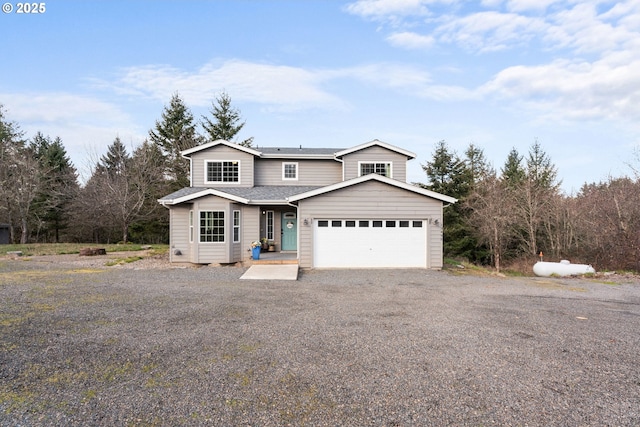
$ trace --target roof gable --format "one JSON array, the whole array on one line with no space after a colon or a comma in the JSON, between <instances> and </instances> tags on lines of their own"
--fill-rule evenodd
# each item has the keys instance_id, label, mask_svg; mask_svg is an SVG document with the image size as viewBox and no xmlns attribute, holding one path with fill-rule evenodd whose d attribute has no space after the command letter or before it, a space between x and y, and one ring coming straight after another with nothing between
<instances>
[{"instance_id":1,"label":"roof gable","mask_svg":"<svg viewBox=\"0 0 640 427\"><path fill-rule=\"evenodd\" d=\"M182 157L188 158L193 154L201 151L206 150L219 145L222 145L248 153L255 156L260 156L260 152L248 147L247 147L224 140L221 139L213 141L207 143L190 148L181 152Z\"/></svg>"},{"instance_id":2,"label":"roof gable","mask_svg":"<svg viewBox=\"0 0 640 427\"><path fill-rule=\"evenodd\" d=\"M295 195L288 198L289 202L293 202L320 195L333 191L352 186L365 182L374 180L402 189L451 204L458 202L455 198L448 196L407 183L383 176L375 174L369 174L352 179Z\"/></svg>"},{"instance_id":3,"label":"roof gable","mask_svg":"<svg viewBox=\"0 0 640 427\"><path fill-rule=\"evenodd\" d=\"M374 146L378 146L401 154L405 156L409 159L412 159L416 157L415 153L409 151L381 141L374 139L374 140L357 146L340 151L335 153L335 157L339 158L352 153L358 151Z\"/></svg>"}]
</instances>

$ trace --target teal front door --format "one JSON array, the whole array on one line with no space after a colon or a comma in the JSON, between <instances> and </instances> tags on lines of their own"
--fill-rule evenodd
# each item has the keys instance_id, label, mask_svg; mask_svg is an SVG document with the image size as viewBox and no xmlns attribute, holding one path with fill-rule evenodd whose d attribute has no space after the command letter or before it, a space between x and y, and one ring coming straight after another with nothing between
<instances>
[{"instance_id":1,"label":"teal front door","mask_svg":"<svg viewBox=\"0 0 640 427\"><path fill-rule=\"evenodd\" d=\"M295 213L288 212L283 214L282 219L282 239L281 250L286 251L297 251L297 219Z\"/></svg>"}]
</instances>

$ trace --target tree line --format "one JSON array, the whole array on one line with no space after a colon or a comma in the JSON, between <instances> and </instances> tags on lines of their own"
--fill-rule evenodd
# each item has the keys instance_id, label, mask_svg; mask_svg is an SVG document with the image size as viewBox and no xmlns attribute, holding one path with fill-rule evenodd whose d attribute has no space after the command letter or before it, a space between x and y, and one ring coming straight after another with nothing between
<instances>
[{"instance_id":1,"label":"tree line","mask_svg":"<svg viewBox=\"0 0 640 427\"><path fill-rule=\"evenodd\" d=\"M457 198L459 202L444 209L444 246L446 255L464 258L473 262L494 266L499 272L506 265L524 260L530 265L540 258L553 261L569 258L572 262L589 263L600 269L640 271L640 172L630 164L633 177L610 178L604 182L584 184L576 195L566 195L561 190L557 169L536 139L525 155L513 148L509 153L503 166L497 172L487 160L482 149L471 143L461 156L450 149L445 141L440 141L436 146L431 160L422 165L430 183L417 185ZM640 164L640 153L636 153L637 160Z\"/></svg>"},{"instance_id":2,"label":"tree line","mask_svg":"<svg viewBox=\"0 0 640 427\"><path fill-rule=\"evenodd\" d=\"M108 147L105 154L92 162L90 178L81 186L78 174L59 137L53 139L39 132L28 141L17 123L8 119L5 108L0 104L0 224L8 224L11 243L44 242L69 242L110 243L134 241L140 243L167 243L169 238L169 224L168 211L157 203L157 199L189 185L189 162L179 156L181 151L210 141L221 139L232 141L244 126L239 111L232 106L230 96L224 92L213 101L209 116L203 116L198 122L177 92L147 135L147 139L130 153L118 136ZM251 147L252 138L234 142ZM198 125L203 129L198 133Z\"/></svg>"},{"instance_id":3,"label":"tree line","mask_svg":"<svg viewBox=\"0 0 640 427\"><path fill-rule=\"evenodd\" d=\"M229 94L223 93L212 102L210 114L197 121L180 96L175 93L142 144L130 153L117 136L104 155L93 162L90 178L82 186L60 138L51 138L38 131L29 141L0 104L0 223L9 224L11 242L68 242L109 243L134 241L140 243L168 243L168 211L157 203L157 199L189 185L189 163L179 155L181 151L213 140L224 139L251 147L253 138L234 140L244 125L238 110L232 107ZM640 271L640 172L631 165L632 177L610 178L604 182L585 184L576 195L565 195L561 190L557 169L538 141L534 141L527 153L521 154L514 148L510 151L503 166L497 171L487 160L482 149L471 143L461 156L450 148L444 140L436 144L431 159L422 165L428 182L414 184L456 198L459 202L445 208L443 229L445 255L495 267L498 271L519 260L533 261L542 255L547 260L569 259L592 264L598 269L622 269Z\"/></svg>"}]
</instances>

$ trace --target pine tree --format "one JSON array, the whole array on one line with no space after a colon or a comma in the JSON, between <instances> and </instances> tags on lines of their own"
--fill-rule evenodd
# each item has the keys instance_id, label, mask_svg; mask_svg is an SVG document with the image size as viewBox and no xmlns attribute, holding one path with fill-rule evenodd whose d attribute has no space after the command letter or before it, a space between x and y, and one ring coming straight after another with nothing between
<instances>
[{"instance_id":1,"label":"pine tree","mask_svg":"<svg viewBox=\"0 0 640 427\"><path fill-rule=\"evenodd\" d=\"M206 132L208 141L213 141L221 139L231 142L236 142L232 141L244 126L245 122L238 123L241 121L240 111L231 106L231 98L227 93L223 92L212 105L210 112L214 120L202 115L202 125ZM252 137L237 143L246 147L252 147L253 137Z\"/></svg>"},{"instance_id":2,"label":"pine tree","mask_svg":"<svg viewBox=\"0 0 640 427\"><path fill-rule=\"evenodd\" d=\"M116 137L113 143L109 146L105 155L101 156L100 160L97 166L98 168L98 172L102 172L107 173L110 177L125 176L127 171L128 163L130 161L130 157L124 145L121 141L119 137Z\"/></svg>"},{"instance_id":3,"label":"pine tree","mask_svg":"<svg viewBox=\"0 0 640 427\"><path fill-rule=\"evenodd\" d=\"M72 200L77 194L79 187L77 180L77 173L69 158L60 138L58 137L52 142L50 138L43 136L39 131L32 140L32 145L40 166L39 171L41 184L39 192L34 202L34 215L36 219L37 230L52 235L48 237L55 242L60 242L60 232L68 227L68 211Z\"/></svg>"},{"instance_id":4,"label":"pine tree","mask_svg":"<svg viewBox=\"0 0 640 427\"><path fill-rule=\"evenodd\" d=\"M512 188L516 187L524 181L526 173L522 165L522 157L515 148L513 148L509 153L501 172L501 178L508 187Z\"/></svg>"},{"instance_id":5,"label":"pine tree","mask_svg":"<svg viewBox=\"0 0 640 427\"><path fill-rule=\"evenodd\" d=\"M155 129L149 131L149 139L159 147L163 153L165 165L165 174L171 183L170 190L174 191L189 186L189 161L181 157L181 152L202 143L196 132L193 115L178 94L174 94L169 105L164 108L161 121L156 121Z\"/></svg>"},{"instance_id":6,"label":"pine tree","mask_svg":"<svg viewBox=\"0 0 640 427\"><path fill-rule=\"evenodd\" d=\"M462 202L469 193L471 186L470 175L463 160L454 152L450 151L446 141L440 141L435 148L432 161L428 162L422 166L429 180L430 184L422 186L430 190L457 198L459 202L444 209L443 214L443 233L445 254L449 256L464 256L474 261L476 257L474 253L475 242L472 238L466 223L464 208Z\"/></svg>"}]
</instances>

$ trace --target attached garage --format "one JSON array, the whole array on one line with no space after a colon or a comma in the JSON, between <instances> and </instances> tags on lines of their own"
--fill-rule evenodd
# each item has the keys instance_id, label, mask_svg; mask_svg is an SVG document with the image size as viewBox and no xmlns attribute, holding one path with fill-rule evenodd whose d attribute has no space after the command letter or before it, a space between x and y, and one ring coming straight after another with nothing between
<instances>
[{"instance_id":1,"label":"attached garage","mask_svg":"<svg viewBox=\"0 0 640 427\"><path fill-rule=\"evenodd\" d=\"M427 268L427 228L424 220L388 219L321 219L314 222L314 255L313 266L320 268L373 268L383 266L401 268Z\"/></svg>"},{"instance_id":2,"label":"attached garage","mask_svg":"<svg viewBox=\"0 0 640 427\"><path fill-rule=\"evenodd\" d=\"M299 230L299 263L302 268L419 268L440 269L443 262L442 219L444 206L456 202L456 199L377 174L370 174L290 197L289 201L298 205Z\"/></svg>"}]
</instances>

